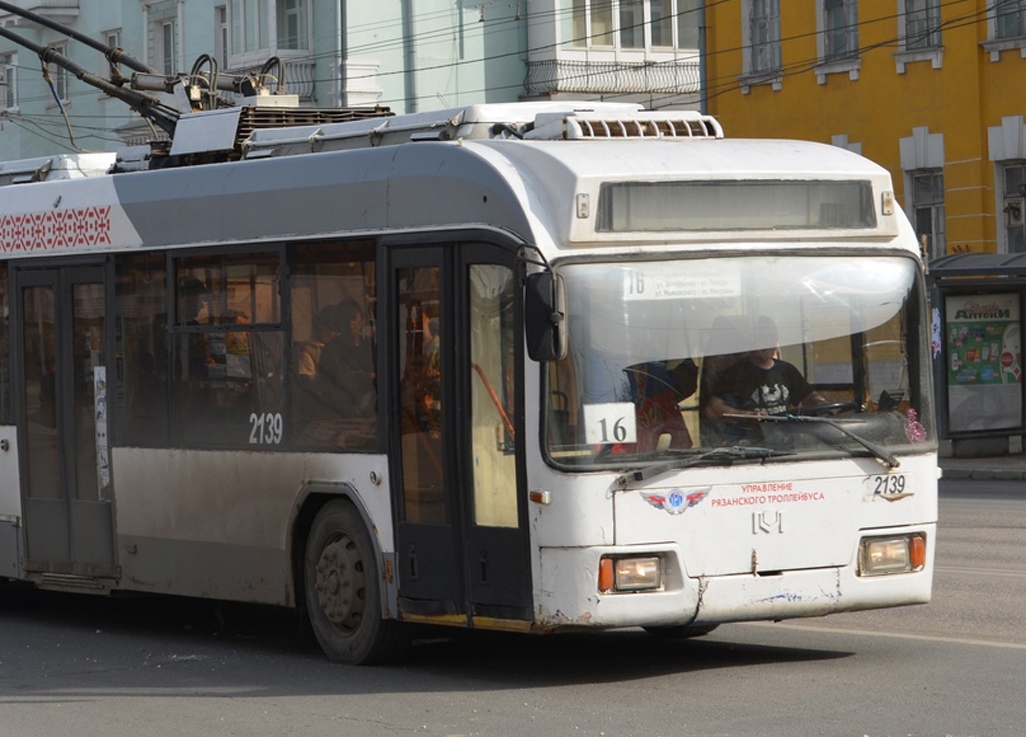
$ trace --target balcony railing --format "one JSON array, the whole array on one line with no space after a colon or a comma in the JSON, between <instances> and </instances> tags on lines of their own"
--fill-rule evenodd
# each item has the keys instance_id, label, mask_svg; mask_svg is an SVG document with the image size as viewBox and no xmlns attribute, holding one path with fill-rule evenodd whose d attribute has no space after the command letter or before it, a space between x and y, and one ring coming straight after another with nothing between
<instances>
[{"instance_id":1,"label":"balcony railing","mask_svg":"<svg viewBox=\"0 0 1026 737\"><path fill-rule=\"evenodd\" d=\"M700 67L698 61L636 62L608 61L587 61L559 59L533 62L528 63L527 92L532 96L559 93L592 94L634 94L649 93L672 94L692 94L700 91Z\"/></svg>"}]
</instances>

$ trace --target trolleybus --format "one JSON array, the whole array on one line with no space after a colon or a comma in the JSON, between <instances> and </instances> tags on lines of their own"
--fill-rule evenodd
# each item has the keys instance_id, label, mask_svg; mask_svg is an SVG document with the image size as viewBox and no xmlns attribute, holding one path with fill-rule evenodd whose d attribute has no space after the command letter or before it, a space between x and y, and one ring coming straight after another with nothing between
<instances>
[{"instance_id":1,"label":"trolleybus","mask_svg":"<svg viewBox=\"0 0 1026 737\"><path fill-rule=\"evenodd\" d=\"M105 154L68 154L0 165L0 279L6 330L0 349L0 576L64 591L171 593L302 609L328 658L349 663L375 662L400 653L413 623L530 632L631 627L686 637L730 621L775 620L927 602L931 595L937 512L937 469L923 272L918 246L884 169L841 148L807 142L729 139L714 119L694 112L645 112L635 105L555 102L481 105L430 113L315 119L271 94L235 106L181 114L172 143ZM803 382L771 410L729 400L726 379L758 350L790 365Z\"/></svg>"}]
</instances>

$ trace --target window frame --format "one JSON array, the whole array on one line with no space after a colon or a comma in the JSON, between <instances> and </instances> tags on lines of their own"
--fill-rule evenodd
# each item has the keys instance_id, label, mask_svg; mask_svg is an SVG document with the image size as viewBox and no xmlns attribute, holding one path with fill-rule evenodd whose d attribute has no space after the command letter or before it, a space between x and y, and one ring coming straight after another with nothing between
<instances>
[{"instance_id":1,"label":"window frame","mask_svg":"<svg viewBox=\"0 0 1026 737\"><path fill-rule=\"evenodd\" d=\"M178 74L178 25L176 16L155 20L155 35L157 49L158 65L167 76Z\"/></svg>"},{"instance_id":2,"label":"window frame","mask_svg":"<svg viewBox=\"0 0 1026 737\"><path fill-rule=\"evenodd\" d=\"M903 48L909 51L917 51L941 46L941 17L940 0L903 0L901 17L902 41ZM921 25L921 30L915 27L917 23Z\"/></svg>"},{"instance_id":3,"label":"window frame","mask_svg":"<svg viewBox=\"0 0 1026 737\"><path fill-rule=\"evenodd\" d=\"M842 62L858 55L858 7L857 0L823 0L823 14L821 59L826 63Z\"/></svg>"},{"instance_id":4,"label":"window frame","mask_svg":"<svg viewBox=\"0 0 1026 737\"><path fill-rule=\"evenodd\" d=\"M214 43L214 56L219 65L222 69L227 69L229 64L230 36L230 26L228 20L228 9L226 4L224 5L218 5L214 7L214 28L215 32Z\"/></svg>"},{"instance_id":5,"label":"window frame","mask_svg":"<svg viewBox=\"0 0 1026 737\"><path fill-rule=\"evenodd\" d=\"M999 248L1001 253L1026 253L1026 159L1009 159L997 162L1000 198L997 202L999 230ZM1009 174L1010 170L1019 170L1019 183L1016 192L1009 192ZM1013 218L1019 222L1016 226L1012 224ZM1016 232L1013 239L1013 228Z\"/></svg>"},{"instance_id":6,"label":"window frame","mask_svg":"<svg viewBox=\"0 0 1026 737\"><path fill-rule=\"evenodd\" d=\"M240 68L263 63L269 53L288 58L307 57L311 52L313 43L312 22L312 3L308 0L293 0L299 6L291 9L286 8L286 0L229 0L226 4L227 42L226 56L230 68ZM298 47L292 48L282 45L283 19L290 15L299 15Z\"/></svg>"},{"instance_id":7,"label":"window frame","mask_svg":"<svg viewBox=\"0 0 1026 737\"><path fill-rule=\"evenodd\" d=\"M861 50L859 44L858 0L820 0L816 3L817 25L817 48L818 62L814 70L819 84L826 84L828 75L834 74L847 73L851 81L858 80L861 68ZM845 38L845 50L839 51L831 49L831 39L837 38L839 34ZM828 5L839 5L844 22L839 25L834 23L832 9Z\"/></svg>"},{"instance_id":8,"label":"window frame","mask_svg":"<svg viewBox=\"0 0 1026 737\"><path fill-rule=\"evenodd\" d=\"M783 75L780 0L744 0L742 7L742 44L744 49L743 60L742 93L747 94L751 85L770 84L775 91L781 90ZM761 50L766 51L771 59L769 63L764 66L757 62ZM764 13L759 12L760 7L765 9Z\"/></svg>"},{"instance_id":9,"label":"window frame","mask_svg":"<svg viewBox=\"0 0 1026 737\"><path fill-rule=\"evenodd\" d=\"M1026 36L1026 0L997 0L993 3L994 17L992 37L996 40L1003 40L1019 38ZM1011 33L1003 30L1002 18L1015 17L1015 26ZM1001 13L1002 7L1013 9L1013 13Z\"/></svg>"},{"instance_id":10,"label":"window frame","mask_svg":"<svg viewBox=\"0 0 1026 737\"><path fill-rule=\"evenodd\" d=\"M53 63L50 67L50 72L53 83L53 87L47 90L50 94L47 104L47 108L52 108L66 106L69 102L69 88L70 80L68 72L65 68ZM60 55L68 58L69 42L60 43L50 45ZM54 95L60 100L59 104L53 99Z\"/></svg>"},{"instance_id":11,"label":"window frame","mask_svg":"<svg viewBox=\"0 0 1026 737\"><path fill-rule=\"evenodd\" d=\"M930 259L946 255L946 211L944 189L943 168L924 168L910 171L906 174L909 189L910 211L912 224L920 241L925 234L928 238L924 256ZM923 202L917 195L920 189L916 184L928 178L932 179L931 192L939 190L939 195ZM930 223L930 230L927 234L920 229L920 212L927 212Z\"/></svg>"},{"instance_id":12,"label":"window frame","mask_svg":"<svg viewBox=\"0 0 1026 737\"><path fill-rule=\"evenodd\" d=\"M119 335L117 349L124 357L117 370L115 445L212 450L268 450L280 452L382 452L381 409L379 405L371 442L344 446L333 435L330 442L313 442L297 433L297 345L310 339L314 311L297 309L295 301L311 278L323 279L328 290L319 296L332 302L346 296L357 298L365 311L367 336L374 336L378 305L378 240L371 238L320 238L266 243L251 243L209 248L175 248L145 253L123 253L116 255L115 317L127 326ZM193 301L194 318L181 310L184 300ZM376 338L368 337L377 366ZM237 320L240 308L250 320Z\"/></svg>"},{"instance_id":13,"label":"window frame","mask_svg":"<svg viewBox=\"0 0 1026 737\"><path fill-rule=\"evenodd\" d=\"M941 14L941 0L898 0L897 14L899 45L899 50L893 54L898 74L904 74L906 64L919 61L930 61L933 69L941 69L943 64L943 24ZM911 18L918 14L924 14L926 29L925 36L926 42L922 44L909 43L909 39L914 39L914 32L910 30Z\"/></svg>"},{"instance_id":14,"label":"window frame","mask_svg":"<svg viewBox=\"0 0 1026 737\"><path fill-rule=\"evenodd\" d=\"M573 0L570 11L570 26L572 33L570 48L629 53L661 53L670 54L694 49L681 45L681 18L695 10L687 0L670 0L670 13L653 13L653 6L661 6L666 0ZM625 15L629 6L634 6L641 11L641 22L632 24L635 43L629 46L625 44ZM664 23L670 37L670 45L652 43L654 35L665 36L663 32L653 34L654 23ZM608 31L595 32L596 18L601 15L609 23ZM595 38L601 38L603 42L594 42ZM639 33L641 41L637 43Z\"/></svg>"},{"instance_id":15,"label":"window frame","mask_svg":"<svg viewBox=\"0 0 1026 737\"><path fill-rule=\"evenodd\" d=\"M979 44L989 53L991 62L995 63L1001 61L1001 51L1019 49L1020 57L1026 59L1026 0L999 0L989 8L987 18L987 39ZM1019 18L1019 35L1002 35L998 11L998 5L1015 4Z\"/></svg>"},{"instance_id":16,"label":"window frame","mask_svg":"<svg viewBox=\"0 0 1026 737\"><path fill-rule=\"evenodd\" d=\"M0 109L7 111L15 111L19 110L18 99L18 93L17 52L0 55L0 68L3 80L3 94L0 100Z\"/></svg>"}]
</instances>

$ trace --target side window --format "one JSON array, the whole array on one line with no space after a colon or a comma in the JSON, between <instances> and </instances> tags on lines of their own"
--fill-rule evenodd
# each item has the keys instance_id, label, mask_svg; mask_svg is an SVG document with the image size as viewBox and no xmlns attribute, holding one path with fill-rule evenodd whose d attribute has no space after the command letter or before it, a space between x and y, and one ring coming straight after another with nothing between
<instances>
[{"instance_id":1,"label":"side window","mask_svg":"<svg viewBox=\"0 0 1026 737\"><path fill-rule=\"evenodd\" d=\"M284 410L284 346L281 313L280 255L277 251L252 254L183 257L172 260L175 290L174 320L170 328L172 348L173 406L173 440L181 445L205 447L234 447L279 446L285 441Z\"/></svg>"},{"instance_id":2,"label":"side window","mask_svg":"<svg viewBox=\"0 0 1026 737\"><path fill-rule=\"evenodd\" d=\"M166 298L166 262L164 254L138 254L118 258L116 264L116 336L118 361L117 368L121 390L117 394L118 410L121 418L118 444L139 446L165 446L168 441L168 370Z\"/></svg>"},{"instance_id":3,"label":"side window","mask_svg":"<svg viewBox=\"0 0 1026 737\"><path fill-rule=\"evenodd\" d=\"M377 374L375 348L376 311L374 246L373 242L358 242L296 246L292 249L289 282L291 322L290 408L294 444L304 447L328 450L371 450L377 448Z\"/></svg>"}]
</instances>

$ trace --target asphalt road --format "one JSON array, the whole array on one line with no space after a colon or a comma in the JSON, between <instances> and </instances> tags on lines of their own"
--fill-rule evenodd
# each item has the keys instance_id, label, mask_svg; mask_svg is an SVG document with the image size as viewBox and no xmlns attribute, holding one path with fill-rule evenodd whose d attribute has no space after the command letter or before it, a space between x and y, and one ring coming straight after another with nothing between
<instances>
[{"instance_id":1,"label":"asphalt road","mask_svg":"<svg viewBox=\"0 0 1026 737\"><path fill-rule=\"evenodd\" d=\"M358 668L328 664L291 615L276 610L165 598L111 599L5 590L0 598L0 735L18 737L141 735L346 735L374 737L388 735L634 735L640 737L785 735L956 736L1022 735L1025 728L1026 638L1026 496L1023 483L944 482L934 601L929 605L790 622L726 625L703 639L663 642L637 631L543 638L476 633L419 641L401 666Z\"/></svg>"}]
</instances>

